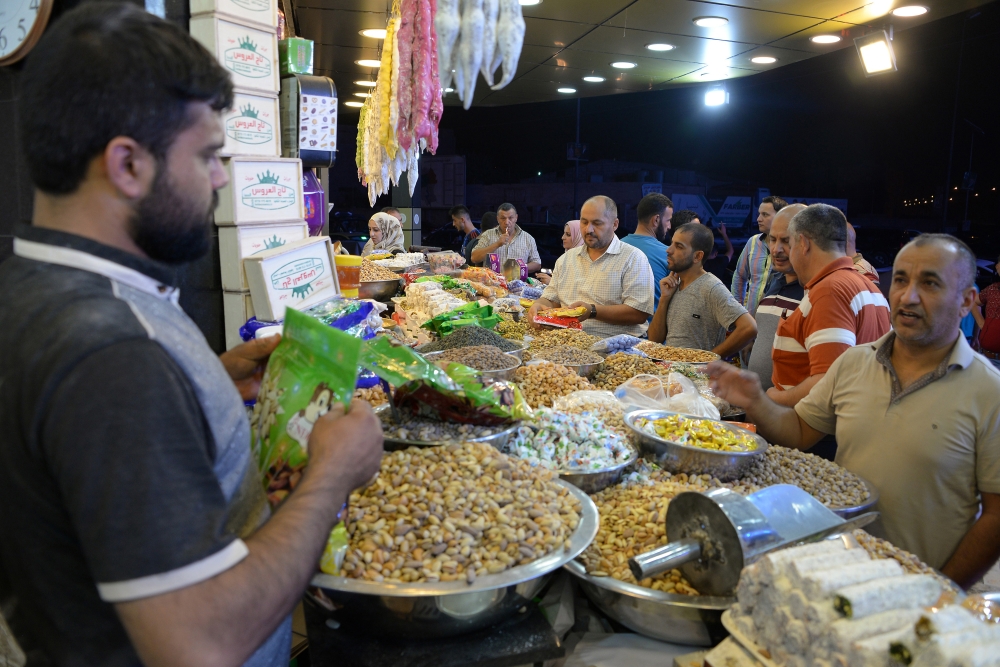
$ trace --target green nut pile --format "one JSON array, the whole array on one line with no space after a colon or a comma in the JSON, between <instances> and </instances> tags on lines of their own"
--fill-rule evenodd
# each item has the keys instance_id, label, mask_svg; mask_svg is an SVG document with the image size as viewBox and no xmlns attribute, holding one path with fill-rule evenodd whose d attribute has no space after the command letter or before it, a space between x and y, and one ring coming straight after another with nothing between
<instances>
[{"instance_id":1,"label":"green nut pile","mask_svg":"<svg viewBox=\"0 0 1000 667\"><path fill-rule=\"evenodd\" d=\"M565 548L580 520L581 504L562 486L554 482L554 474L508 457L486 445L472 443L432 448L414 448L385 454L377 480L364 490L350 495L348 520L349 546L342 569L346 577L378 582L417 582L462 581L472 584L479 577L523 565Z\"/></svg>"},{"instance_id":2,"label":"green nut pile","mask_svg":"<svg viewBox=\"0 0 1000 667\"><path fill-rule=\"evenodd\" d=\"M762 457L758 457L741 479L743 483L761 488L776 484L792 484L803 489L826 505L832 507L853 507L863 503L869 498L869 490L860 478L839 465L816 456L793 449L771 445Z\"/></svg>"},{"instance_id":3,"label":"green nut pile","mask_svg":"<svg viewBox=\"0 0 1000 667\"><path fill-rule=\"evenodd\" d=\"M495 329L502 336L510 340L522 341L528 332L528 326L522 322L516 322L511 319L509 320L505 317L504 321L499 322Z\"/></svg>"}]
</instances>

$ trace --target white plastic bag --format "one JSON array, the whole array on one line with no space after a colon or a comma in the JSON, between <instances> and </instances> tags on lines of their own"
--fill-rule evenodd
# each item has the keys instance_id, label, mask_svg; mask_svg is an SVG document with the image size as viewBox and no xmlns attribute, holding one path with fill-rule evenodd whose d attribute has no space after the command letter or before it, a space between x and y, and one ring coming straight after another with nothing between
<instances>
[{"instance_id":1,"label":"white plastic bag","mask_svg":"<svg viewBox=\"0 0 1000 667\"><path fill-rule=\"evenodd\" d=\"M600 340L593 344L591 348L592 351L608 355L618 352L631 352L635 346L643 340L627 334L621 334Z\"/></svg>"},{"instance_id":2,"label":"white plastic bag","mask_svg":"<svg viewBox=\"0 0 1000 667\"><path fill-rule=\"evenodd\" d=\"M616 397L623 405L626 413L647 409L665 410L682 414L718 420L720 416L719 410L707 399L703 397L690 379L677 373L669 373L665 386L661 376L647 375L638 375L619 386L614 393Z\"/></svg>"}]
</instances>

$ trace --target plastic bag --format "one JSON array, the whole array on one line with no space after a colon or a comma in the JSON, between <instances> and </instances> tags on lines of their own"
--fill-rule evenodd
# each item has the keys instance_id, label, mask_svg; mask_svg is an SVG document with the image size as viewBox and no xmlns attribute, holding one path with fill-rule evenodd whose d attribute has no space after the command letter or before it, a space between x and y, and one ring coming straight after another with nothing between
<instances>
[{"instance_id":1,"label":"plastic bag","mask_svg":"<svg viewBox=\"0 0 1000 667\"><path fill-rule=\"evenodd\" d=\"M473 325L491 329L503 319L494 314L492 306L482 306L477 302L469 303L432 318L422 324L421 328L427 329L436 333L441 336L446 336L459 327Z\"/></svg>"},{"instance_id":2,"label":"plastic bag","mask_svg":"<svg viewBox=\"0 0 1000 667\"><path fill-rule=\"evenodd\" d=\"M491 305L495 312L506 313L515 313L522 314L524 311L519 299L508 297L503 298L498 298L493 301Z\"/></svg>"},{"instance_id":3,"label":"plastic bag","mask_svg":"<svg viewBox=\"0 0 1000 667\"><path fill-rule=\"evenodd\" d=\"M718 420L720 416L718 409L707 399L702 396L690 379L676 373L669 373L666 387L659 376L644 374L635 376L621 385L615 390L614 395L623 405L626 413L646 409L665 410L682 414Z\"/></svg>"},{"instance_id":4,"label":"plastic bag","mask_svg":"<svg viewBox=\"0 0 1000 667\"><path fill-rule=\"evenodd\" d=\"M597 341L590 349L596 352L609 355L618 352L624 352L633 350L635 346L643 340L627 334L621 334Z\"/></svg>"},{"instance_id":5,"label":"plastic bag","mask_svg":"<svg viewBox=\"0 0 1000 667\"><path fill-rule=\"evenodd\" d=\"M432 273L439 274L450 272L461 267L466 263L464 257L459 254L449 250L449 251L430 253L427 256Z\"/></svg>"}]
</instances>

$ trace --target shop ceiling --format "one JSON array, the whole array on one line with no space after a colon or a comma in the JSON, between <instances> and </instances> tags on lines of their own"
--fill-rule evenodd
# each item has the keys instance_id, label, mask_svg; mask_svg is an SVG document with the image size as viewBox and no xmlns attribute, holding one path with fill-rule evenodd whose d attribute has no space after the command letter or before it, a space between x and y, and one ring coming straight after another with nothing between
<instances>
[{"instance_id":1,"label":"shop ceiling","mask_svg":"<svg viewBox=\"0 0 1000 667\"><path fill-rule=\"evenodd\" d=\"M695 0L542 0L539 4L522 6L527 29L516 78L504 89L493 92L480 77L473 103L483 107L548 101L573 96L591 96L659 89L747 76L843 48L854 48L853 38L892 24L895 32L981 5L982 0L879 0L864 5L858 0L750 0L710 2ZM357 66L356 60L378 58L382 41L360 35L360 30L385 27L389 0L294 0L299 33L316 42L315 73L333 78L342 100L367 90L353 82L374 79L377 70ZM891 15L892 8L916 3L930 8L922 17L902 18ZM728 19L724 26L700 28L693 20L705 16ZM811 39L820 35L837 35L841 41L831 44L818 44ZM674 46L670 51L653 52L646 47L657 42ZM761 56L777 58L773 64L756 64L751 59ZM617 69L610 64L622 60L636 65L628 70ZM446 104L459 104L456 94L445 95ZM589 83L582 79L586 76L603 77L603 82ZM559 87L577 90L570 95L558 92Z\"/></svg>"}]
</instances>

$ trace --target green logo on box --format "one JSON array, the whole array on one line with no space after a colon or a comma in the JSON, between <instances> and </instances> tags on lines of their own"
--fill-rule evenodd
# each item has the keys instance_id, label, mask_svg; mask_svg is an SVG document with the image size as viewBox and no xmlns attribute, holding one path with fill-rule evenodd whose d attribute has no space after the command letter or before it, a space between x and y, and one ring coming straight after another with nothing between
<instances>
[{"instance_id":1,"label":"green logo on box","mask_svg":"<svg viewBox=\"0 0 1000 667\"><path fill-rule=\"evenodd\" d=\"M249 78L263 78L271 75L272 70L271 61L265 56L257 52L257 46L248 36L241 39L238 46L224 51L224 63L227 68L236 73Z\"/></svg>"},{"instance_id":2,"label":"green logo on box","mask_svg":"<svg viewBox=\"0 0 1000 667\"><path fill-rule=\"evenodd\" d=\"M315 257L307 257L289 263L281 267L272 273L270 278L272 286L275 290L292 290L292 298L302 298L313 291L312 283L325 273L324 261Z\"/></svg>"},{"instance_id":3,"label":"green logo on box","mask_svg":"<svg viewBox=\"0 0 1000 667\"><path fill-rule=\"evenodd\" d=\"M297 201L297 192L294 188L278 183L279 177L268 170L263 174L257 174L258 182L242 188L241 198L243 205L256 209L269 211L278 210L294 205Z\"/></svg>"},{"instance_id":4,"label":"green logo on box","mask_svg":"<svg viewBox=\"0 0 1000 667\"><path fill-rule=\"evenodd\" d=\"M231 0L235 5L251 11L267 11L269 8L269 4L268 0Z\"/></svg>"},{"instance_id":5,"label":"green logo on box","mask_svg":"<svg viewBox=\"0 0 1000 667\"><path fill-rule=\"evenodd\" d=\"M260 111L249 104L240 108L241 115L226 120L226 135L242 144L255 145L267 143L273 140L273 128L271 124L258 117Z\"/></svg>"}]
</instances>

